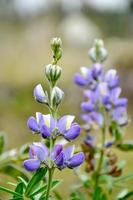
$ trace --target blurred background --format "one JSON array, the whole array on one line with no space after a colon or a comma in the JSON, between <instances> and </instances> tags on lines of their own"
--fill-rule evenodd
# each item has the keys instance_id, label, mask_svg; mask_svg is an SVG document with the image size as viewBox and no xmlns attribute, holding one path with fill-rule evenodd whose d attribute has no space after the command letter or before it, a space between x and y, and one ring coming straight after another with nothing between
<instances>
[{"instance_id":1,"label":"blurred background","mask_svg":"<svg viewBox=\"0 0 133 200\"><path fill-rule=\"evenodd\" d=\"M59 64L63 69L63 73L60 82L60 86L65 92L65 98L60 110L60 114L75 114L79 123L80 107L80 103L82 99L82 92L78 87L73 84L73 76L75 72L79 71L80 66L90 66L91 62L88 58L88 50L92 45L95 38L102 38L109 52L108 60L105 63L106 68L113 67L117 68L121 78L121 83L123 90L123 96L129 97L129 118L131 119L133 112L132 97L133 99L133 48L133 0L0 0L0 129L8 134L6 149L17 148L26 142L32 142L36 137L36 141L40 138L31 134L26 125L27 119L30 115L34 115L37 110L45 113L49 112L43 106L35 102L33 96L33 89L35 85L41 82L46 89L48 87L44 78L44 66L52 60L49 43L51 38L57 36L62 38L63 44L63 56ZM65 170L62 176L59 172L58 176L65 177L64 185L75 181L71 171ZM132 169L132 158L131 153L123 153L118 156L128 159L128 164L127 171ZM126 139L132 138L132 130L133 126L131 122L126 130ZM66 195L67 191L63 190L63 194ZM69 172L71 175L67 176ZM68 185L68 190L70 189Z\"/></svg>"}]
</instances>

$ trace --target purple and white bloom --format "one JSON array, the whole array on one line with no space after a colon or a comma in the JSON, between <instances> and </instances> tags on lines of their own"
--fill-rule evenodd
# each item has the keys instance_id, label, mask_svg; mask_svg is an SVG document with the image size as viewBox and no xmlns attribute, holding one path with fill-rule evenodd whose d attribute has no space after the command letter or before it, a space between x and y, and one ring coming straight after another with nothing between
<instances>
[{"instance_id":1,"label":"purple and white bloom","mask_svg":"<svg viewBox=\"0 0 133 200\"><path fill-rule=\"evenodd\" d=\"M89 85L92 81L93 80L92 73L91 69L90 69L86 67L81 67L80 70L81 70L81 74L79 73L75 74L74 78L74 82L78 85L81 86L85 86Z\"/></svg>"},{"instance_id":2,"label":"purple and white bloom","mask_svg":"<svg viewBox=\"0 0 133 200\"><path fill-rule=\"evenodd\" d=\"M47 99L44 91L41 84L38 84L34 89L34 96L37 102L38 101L40 103L47 103Z\"/></svg>"},{"instance_id":3,"label":"purple and white bloom","mask_svg":"<svg viewBox=\"0 0 133 200\"><path fill-rule=\"evenodd\" d=\"M41 133L42 137L44 138L48 138L50 137L52 132L54 131L55 127L55 122L52 116L53 115L47 114L49 115L44 115L38 112L36 114L36 118L32 117L33 116L29 117L27 124L28 128L33 132L37 133Z\"/></svg>"},{"instance_id":4,"label":"purple and white bloom","mask_svg":"<svg viewBox=\"0 0 133 200\"><path fill-rule=\"evenodd\" d=\"M40 166L42 162L46 163L47 162L47 158L49 154L49 151L47 147L43 144L39 142L38 143L34 143L30 146L29 155L30 158L27 160L25 160L23 164L25 168L29 171L36 171Z\"/></svg>"},{"instance_id":5,"label":"purple and white bloom","mask_svg":"<svg viewBox=\"0 0 133 200\"><path fill-rule=\"evenodd\" d=\"M66 139L69 141L76 139L79 136L80 132L80 127L77 123L73 123L75 117L70 115L63 116L63 117L57 120L53 119L52 115L48 114L49 115L44 115L38 112L36 114L36 118L32 117L29 118L27 124L30 130L36 133L41 133L42 137L45 138L49 138L54 131L56 130L57 134L56 132L57 135L61 135Z\"/></svg>"},{"instance_id":6,"label":"purple and white bloom","mask_svg":"<svg viewBox=\"0 0 133 200\"><path fill-rule=\"evenodd\" d=\"M94 65L93 63L92 70L92 75L95 80L99 80L101 78L102 72L102 65L99 63L95 63Z\"/></svg>"},{"instance_id":7,"label":"purple and white bloom","mask_svg":"<svg viewBox=\"0 0 133 200\"><path fill-rule=\"evenodd\" d=\"M64 146L56 144L51 154L51 158L55 163L57 167L57 168L62 169L67 167L72 169L73 168L80 166L84 161L85 157L83 152L81 152L74 154L75 145L74 147L74 145L66 148L67 149L63 149L63 147Z\"/></svg>"},{"instance_id":8,"label":"purple and white bloom","mask_svg":"<svg viewBox=\"0 0 133 200\"><path fill-rule=\"evenodd\" d=\"M98 127L103 125L103 119L104 121L103 116L100 112L92 111L94 112L92 112L88 114L83 114L81 117L84 122L90 125L90 127L93 127L95 129L99 128Z\"/></svg>"},{"instance_id":9,"label":"purple and white bloom","mask_svg":"<svg viewBox=\"0 0 133 200\"><path fill-rule=\"evenodd\" d=\"M84 161L84 154L85 153L81 152L74 154L74 150L75 148L74 146L68 147L65 149L64 150L63 145L57 144L54 147L51 153L49 151L47 147L42 143L32 143L34 144L30 146L29 155L30 159L24 161L24 167L29 171L34 171L38 169L41 165L42 163L48 166L48 162L49 158L53 161L53 165L55 165L58 169L62 169L67 167L72 169L73 168L80 166Z\"/></svg>"},{"instance_id":10,"label":"purple and white bloom","mask_svg":"<svg viewBox=\"0 0 133 200\"><path fill-rule=\"evenodd\" d=\"M119 76L117 75L117 71L114 69L110 69L112 70L108 70L105 75L104 80L104 81L108 83L109 88L112 88L110 89L117 87L118 87L119 83Z\"/></svg>"},{"instance_id":11,"label":"purple and white bloom","mask_svg":"<svg viewBox=\"0 0 133 200\"><path fill-rule=\"evenodd\" d=\"M71 141L75 139L79 136L81 130L79 125L76 123L75 122L73 123L75 117L71 115L68 115L64 116L57 121L57 126L59 134L60 134L66 139L69 141Z\"/></svg>"},{"instance_id":12,"label":"purple and white bloom","mask_svg":"<svg viewBox=\"0 0 133 200\"><path fill-rule=\"evenodd\" d=\"M127 111L125 107L118 107L114 109L112 113L112 119L118 123L118 125L123 126L127 124L128 122Z\"/></svg>"}]
</instances>

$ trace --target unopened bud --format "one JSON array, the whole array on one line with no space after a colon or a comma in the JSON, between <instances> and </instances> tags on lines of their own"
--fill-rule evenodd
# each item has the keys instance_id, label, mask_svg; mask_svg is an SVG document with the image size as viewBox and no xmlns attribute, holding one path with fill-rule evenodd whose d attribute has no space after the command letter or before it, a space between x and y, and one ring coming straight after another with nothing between
<instances>
[{"instance_id":1,"label":"unopened bud","mask_svg":"<svg viewBox=\"0 0 133 200\"><path fill-rule=\"evenodd\" d=\"M102 40L98 39L96 39L94 43L94 45L89 51L89 56L91 60L95 63L96 62L102 62L106 60L108 54L106 49L104 48L104 44Z\"/></svg>"},{"instance_id":2,"label":"unopened bud","mask_svg":"<svg viewBox=\"0 0 133 200\"><path fill-rule=\"evenodd\" d=\"M46 66L45 69L45 73L47 78L52 85L52 86L56 86L55 85L57 81L61 75L62 70L61 67L60 67L56 65L55 65L50 64Z\"/></svg>"},{"instance_id":3,"label":"unopened bud","mask_svg":"<svg viewBox=\"0 0 133 200\"><path fill-rule=\"evenodd\" d=\"M56 64L58 60L62 57L62 52L61 45L62 47L62 42L60 38L53 38L51 41L51 46L53 53L53 60L54 58L53 63Z\"/></svg>"},{"instance_id":4,"label":"unopened bud","mask_svg":"<svg viewBox=\"0 0 133 200\"><path fill-rule=\"evenodd\" d=\"M64 94L64 93L60 88L56 87L54 87L51 94L51 99L52 107L53 109L57 109L57 108L61 102L63 98Z\"/></svg>"}]
</instances>

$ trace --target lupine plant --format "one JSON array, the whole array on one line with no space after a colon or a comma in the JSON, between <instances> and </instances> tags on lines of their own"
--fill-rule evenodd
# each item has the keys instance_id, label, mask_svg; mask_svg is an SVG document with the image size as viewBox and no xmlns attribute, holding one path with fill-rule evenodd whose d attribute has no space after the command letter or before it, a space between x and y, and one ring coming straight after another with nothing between
<instances>
[{"instance_id":1,"label":"lupine plant","mask_svg":"<svg viewBox=\"0 0 133 200\"><path fill-rule=\"evenodd\" d=\"M107 69L103 63L106 59L108 55L107 51L104 47L103 40L95 40L94 46L89 50L89 57L93 63L91 67L80 67L80 73L75 74L74 78L74 82L79 86L83 88L83 92L84 100L81 104L81 108L83 112L81 115L81 119L83 120L84 124L82 129L86 136L85 136L81 145L83 150L85 154L85 160L86 164L85 171L88 173L81 177L79 172L78 175L82 181L85 188L88 189L88 194L91 199L95 200L99 200L112 199L110 196L114 186L115 187L123 188L122 193L118 194L118 196L113 198L113 199L123 199L133 198L133 190L131 191L132 188L125 186L125 181L133 177L133 174L131 173L127 175L122 175L125 164L123 160L119 161L115 148L124 151L129 151L133 149L133 142L124 142L124 127L128 124L127 107L128 102L127 98L121 97L120 79L115 69Z\"/></svg>"},{"instance_id":2,"label":"lupine plant","mask_svg":"<svg viewBox=\"0 0 133 200\"><path fill-rule=\"evenodd\" d=\"M78 123L74 122L75 117L72 115L67 115L60 117L58 110L64 96L64 92L57 86L58 81L62 73L62 68L57 64L62 56L62 43L60 38L53 38L51 41L52 57L52 62L44 67L44 71L49 87L48 91L40 84L36 85L33 92L35 100L42 106L46 106L50 113L44 113L36 112L35 116L30 116L27 121L27 126L32 133L38 135L40 141L24 145L20 149L3 153L4 145L4 136L0 133L0 173L7 173L18 180L15 182L9 182L13 189L0 186L0 190L11 195L10 200L62 200L64 199L56 189L61 181L54 178L55 169L61 171L65 168L73 169L77 178L77 184L71 187L72 191L68 200L124 200L133 198L133 191L127 183L133 177L133 173L123 174L123 170L126 164L124 160L119 160L117 153L118 150L125 151L133 151L133 143L124 140L124 130L129 121L127 114L127 106L128 102L127 98L121 97L120 79L115 69L106 69L103 63L106 59L108 54L101 40L96 40L93 47L89 50L89 56L93 63L91 67L81 67L81 73L75 74L74 81L77 85L83 88L83 93L84 99L81 105L82 112L81 117L84 123L81 128ZM75 145L68 145L79 137L81 131L81 151L75 151ZM85 161L83 168L78 167Z\"/></svg>"},{"instance_id":3,"label":"lupine plant","mask_svg":"<svg viewBox=\"0 0 133 200\"><path fill-rule=\"evenodd\" d=\"M51 42L51 46L53 57L52 63L45 66L45 74L49 84L50 88L48 92L44 90L41 84L38 84L34 89L34 96L35 100L43 105L48 107L50 114L43 114L39 112L36 113L36 117L30 116L27 122L28 127L32 133L40 135L40 142L34 142L30 145L29 150L29 158L23 161L23 165L26 170L32 172L33 174L28 182L20 176L19 178L19 182L16 186L15 191L2 187L0 189L6 192L13 194L12 199L23 199L25 200L30 199L41 200L56 199L52 197L51 191L58 185L60 181L53 179L54 172L56 169L61 170L68 168L72 169L78 167L83 163L84 159L84 153L80 152L74 153L76 147L73 145L65 147L63 144L65 143L69 143L74 140L79 136L81 127L74 121L75 117L72 115L66 115L60 118L58 112L59 107L65 93L57 86L57 82L61 75L62 71L61 67L57 65L62 55L62 51L61 47L62 43L60 38L53 38Z\"/></svg>"}]
</instances>

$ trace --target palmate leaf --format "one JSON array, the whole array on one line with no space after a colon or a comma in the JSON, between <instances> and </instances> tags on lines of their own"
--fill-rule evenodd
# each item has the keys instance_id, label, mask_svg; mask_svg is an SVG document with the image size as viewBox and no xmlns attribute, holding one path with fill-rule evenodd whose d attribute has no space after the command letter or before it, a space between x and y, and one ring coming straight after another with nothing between
<instances>
[{"instance_id":1,"label":"palmate leaf","mask_svg":"<svg viewBox=\"0 0 133 200\"><path fill-rule=\"evenodd\" d=\"M28 196L26 197L30 196L31 192L32 194L34 190L42 179L44 178L47 172L47 168L41 168L37 170L31 179L28 183L27 188L26 186L25 196Z\"/></svg>"}]
</instances>

